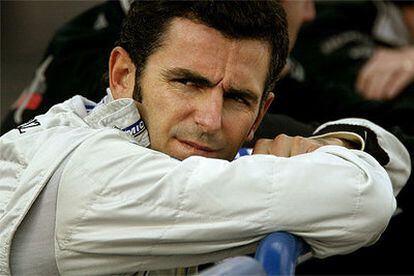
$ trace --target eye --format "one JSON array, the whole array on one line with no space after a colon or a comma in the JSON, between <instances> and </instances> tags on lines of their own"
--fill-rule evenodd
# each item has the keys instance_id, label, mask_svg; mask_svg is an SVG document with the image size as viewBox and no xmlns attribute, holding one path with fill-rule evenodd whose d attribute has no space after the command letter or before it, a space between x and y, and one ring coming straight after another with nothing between
<instances>
[{"instance_id":1,"label":"eye","mask_svg":"<svg viewBox=\"0 0 414 276\"><path fill-rule=\"evenodd\" d=\"M197 88L201 86L194 82L192 80L183 78L184 79L175 79L174 81L189 87L197 87Z\"/></svg>"},{"instance_id":2,"label":"eye","mask_svg":"<svg viewBox=\"0 0 414 276\"><path fill-rule=\"evenodd\" d=\"M237 102L238 103L248 106L250 106L250 102L243 96L235 93L227 93L226 92L225 97L231 100L233 100Z\"/></svg>"}]
</instances>

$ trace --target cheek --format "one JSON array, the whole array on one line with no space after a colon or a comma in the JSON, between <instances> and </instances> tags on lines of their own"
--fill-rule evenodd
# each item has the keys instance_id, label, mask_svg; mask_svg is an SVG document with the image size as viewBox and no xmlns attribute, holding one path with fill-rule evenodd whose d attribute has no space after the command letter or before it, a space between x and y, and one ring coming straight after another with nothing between
<instances>
[{"instance_id":1,"label":"cheek","mask_svg":"<svg viewBox=\"0 0 414 276\"><path fill-rule=\"evenodd\" d=\"M175 127L180 126L185 119L188 113L189 105L185 100L174 96L175 93L161 92L159 97L154 97L151 102L148 102L148 106L150 110L148 113L148 117L150 120L150 124L149 128L153 134L157 133L157 139L168 139L172 133Z\"/></svg>"},{"instance_id":2,"label":"cheek","mask_svg":"<svg viewBox=\"0 0 414 276\"><path fill-rule=\"evenodd\" d=\"M185 101L176 95L178 94L173 91L165 84L160 84L157 89L155 88L151 89L152 94L147 97L143 97L143 102L147 107L147 109L151 111L152 115L154 115L159 118L167 118L175 113L180 110L183 110L184 106L182 102Z\"/></svg>"},{"instance_id":3,"label":"cheek","mask_svg":"<svg viewBox=\"0 0 414 276\"><path fill-rule=\"evenodd\" d=\"M255 120L255 116L253 114L249 114L239 114L231 116L225 116L223 124L224 128L226 132L226 136L230 139L235 143L239 144L244 142Z\"/></svg>"}]
</instances>

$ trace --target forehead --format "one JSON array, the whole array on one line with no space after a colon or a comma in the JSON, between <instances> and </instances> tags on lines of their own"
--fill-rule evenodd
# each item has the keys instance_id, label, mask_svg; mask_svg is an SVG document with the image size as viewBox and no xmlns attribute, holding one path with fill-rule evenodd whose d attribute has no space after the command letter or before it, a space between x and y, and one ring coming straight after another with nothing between
<instances>
[{"instance_id":1,"label":"forehead","mask_svg":"<svg viewBox=\"0 0 414 276\"><path fill-rule=\"evenodd\" d=\"M188 69L197 72L214 83L221 83L225 86L231 86L232 88L247 89L262 94L264 87L270 62L270 45L264 41L252 39L234 39L228 38L218 31L205 25L188 19L178 18L172 20L167 30L163 40L163 44L149 59L147 65L150 65L151 60L163 69L182 68Z\"/></svg>"}]
</instances>

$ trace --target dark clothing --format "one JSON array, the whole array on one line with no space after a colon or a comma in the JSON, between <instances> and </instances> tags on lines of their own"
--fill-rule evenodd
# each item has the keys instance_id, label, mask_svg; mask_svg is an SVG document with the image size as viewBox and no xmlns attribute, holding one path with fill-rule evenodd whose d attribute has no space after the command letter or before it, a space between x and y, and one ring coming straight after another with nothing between
<instances>
[{"instance_id":1,"label":"dark clothing","mask_svg":"<svg viewBox=\"0 0 414 276\"><path fill-rule=\"evenodd\" d=\"M362 117L389 129L398 127L407 134L414 135L414 126L409 120L414 114L414 85L409 86L396 99L389 101L372 101L363 99L355 88L356 79L359 71L371 56L375 48L379 46L393 47L395 46L376 39L373 30L379 12L376 5L370 1L324 1L317 4L317 17L315 21L305 26L299 36L296 46L292 55L302 64L306 73L306 79L299 85L294 81L282 81L278 90L278 96L271 110L286 114L296 119L304 122L323 121L346 117Z\"/></svg>"}]
</instances>

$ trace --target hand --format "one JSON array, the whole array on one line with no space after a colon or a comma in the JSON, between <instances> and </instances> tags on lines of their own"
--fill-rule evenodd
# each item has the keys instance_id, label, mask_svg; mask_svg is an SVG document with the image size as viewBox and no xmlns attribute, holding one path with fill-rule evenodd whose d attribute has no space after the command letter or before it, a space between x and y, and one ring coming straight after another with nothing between
<instances>
[{"instance_id":1,"label":"hand","mask_svg":"<svg viewBox=\"0 0 414 276\"><path fill-rule=\"evenodd\" d=\"M356 87L364 98L372 100L389 100L394 98L400 94L408 84L414 81L414 47L407 47L409 48L391 49L385 49L381 48L376 50L374 54L368 62L363 67L360 71L357 80Z\"/></svg>"},{"instance_id":2,"label":"hand","mask_svg":"<svg viewBox=\"0 0 414 276\"><path fill-rule=\"evenodd\" d=\"M326 145L336 145L345 147L349 148L353 148L353 144L346 140L338 138L333 137L313 138L307 138L299 136L292 137L284 134L280 134L274 139L259 139L256 143L253 149L253 154L268 154L277 156L282 157L290 157L301 154L308 153L314 151L319 148Z\"/></svg>"}]
</instances>

